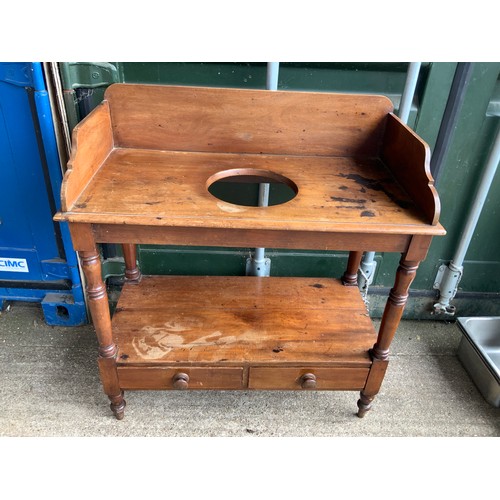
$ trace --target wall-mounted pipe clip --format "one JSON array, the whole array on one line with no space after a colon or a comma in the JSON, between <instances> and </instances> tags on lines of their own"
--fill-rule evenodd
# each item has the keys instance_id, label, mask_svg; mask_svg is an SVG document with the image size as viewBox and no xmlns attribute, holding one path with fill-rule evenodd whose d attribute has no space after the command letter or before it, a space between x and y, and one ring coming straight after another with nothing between
<instances>
[{"instance_id":1,"label":"wall-mounted pipe clip","mask_svg":"<svg viewBox=\"0 0 500 500\"><path fill-rule=\"evenodd\" d=\"M457 292L459 283L462 277L463 271L463 267L454 265L451 261L448 265L442 264L438 270L433 288L440 291L440 295L439 302L434 304L434 313L441 314L454 315L456 311L455 306L451 305L450 302L455 296Z\"/></svg>"}]
</instances>

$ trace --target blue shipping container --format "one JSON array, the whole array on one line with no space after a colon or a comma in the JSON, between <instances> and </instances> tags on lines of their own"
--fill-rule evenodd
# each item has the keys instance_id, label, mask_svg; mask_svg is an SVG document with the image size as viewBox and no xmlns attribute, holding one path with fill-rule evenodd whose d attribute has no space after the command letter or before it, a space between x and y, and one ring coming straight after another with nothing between
<instances>
[{"instance_id":1,"label":"blue shipping container","mask_svg":"<svg viewBox=\"0 0 500 500\"><path fill-rule=\"evenodd\" d=\"M67 225L52 222L52 217L59 207L62 175L49 100L41 63L30 62L0 63L0 287L0 307L4 307L5 301L40 301L47 324L76 326L87 322L86 308L76 255L72 247Z\"/></svg>"}]
</instances>

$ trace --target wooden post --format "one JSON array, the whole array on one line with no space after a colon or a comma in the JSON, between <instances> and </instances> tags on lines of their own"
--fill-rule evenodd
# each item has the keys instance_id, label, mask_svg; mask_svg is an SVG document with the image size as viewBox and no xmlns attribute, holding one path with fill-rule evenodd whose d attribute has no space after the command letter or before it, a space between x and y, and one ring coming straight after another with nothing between
<instances>
[{"instance_id":1,"label":"wooden post","mask_svg":"<svg viewBox=\"0 0 500 500\"><path fill-rule=\"evenodd\" d=\"M137 265L137 248L135 244L122 244L122 248L125 262L125 278L127 282L134 283L139 283L142 277L141 273Z\"/></svg>"},{"instance_id":2,"label":"wooden post","mask_svg":"<svg viewBox=\"0 0 500 500\"><path fill-rule=\"evenodd\" d=\"M388 364L389 348L401 319L408 297L409 288L415 276L420 261L409 261L405 260L407 253L402 255L396 274L394 287L391 290L385 307L376 343L370 352L372 357L373 364L370 371L365 388L361 391L358 403L358 416L362 417L370 410L374 397L379 391Z\"/></svg>"},{"instance_id":3,"label":"wooden post","mask_svg":"<svg viewBox=\"0 0 500 500\"><path fill-rule=\"evenodd\" d=\"M116 357L117 349L112 337L111 320L106 289L105 285L102 279L100 256L94 245L93 251L80 251L79 253L86 282L86 287L89 307L99 344L98 355L98 360L100 375L104 391L108 396L111 402L110 406L117 419L122 419L124 415L125 401L119 384L116 366Z\"/></svg>"},{"instance_id":4,"label":"wooden post","mask_svg":"<svg viewBox=\"0 0 500 500\"><path fill-rule=\"evenodd\" d=\"M346 286L357 286L358 282L357 277L360 264L362 258L363 252L359 251L349 251L349 257L347 267L342 277L342 283Z\"/></svg>"}]
</instances>

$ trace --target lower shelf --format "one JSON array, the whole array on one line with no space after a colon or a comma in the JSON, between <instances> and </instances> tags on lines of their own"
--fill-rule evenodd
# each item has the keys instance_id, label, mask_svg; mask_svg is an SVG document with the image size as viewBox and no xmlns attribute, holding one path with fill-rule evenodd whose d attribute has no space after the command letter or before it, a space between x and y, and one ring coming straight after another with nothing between
<instances>
[{"instance_id":1,"label":"lower shelf","mask_svg":"<svg viewBox=\"0 0 500 500\"><path fill-rule=\"evenodd\" d=\"M296 389L300 388L358 390L364 387L371 364L369 349L375 344L376 334L357 287L344 287L339 280L322 278L145 276L139 284L125 284L113 316L113 331L118 350L117 360L120 385L122 389Z\"/></svg>"}]
</instances>

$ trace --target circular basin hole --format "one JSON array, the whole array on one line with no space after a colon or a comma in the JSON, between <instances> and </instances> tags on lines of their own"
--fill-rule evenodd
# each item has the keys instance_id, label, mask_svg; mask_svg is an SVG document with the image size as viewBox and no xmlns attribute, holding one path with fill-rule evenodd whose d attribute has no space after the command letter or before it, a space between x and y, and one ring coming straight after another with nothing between
<instances>
[{"instance_id":1,"label":"circular basin hole","mask_svg":"<svg viewBox=\"0 0 500 500\"><path fill-rule=\"evenodd\" d=\"M286 177L271 171L251 168L240 168L221 171L211 176L207 181L207 189L212 195L221 200L230 203L238 205L255 207L259 206L259 184L269 184L269 206L277 205L285 203L293 199L298 194L298 189L295 183Z\"/></svg>"}]
</instances>

